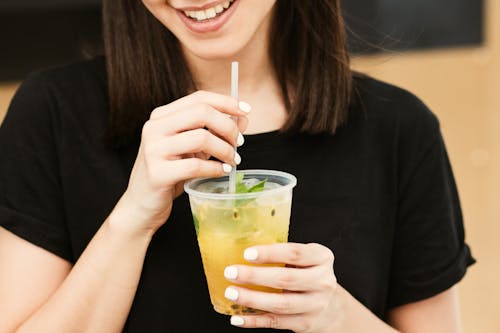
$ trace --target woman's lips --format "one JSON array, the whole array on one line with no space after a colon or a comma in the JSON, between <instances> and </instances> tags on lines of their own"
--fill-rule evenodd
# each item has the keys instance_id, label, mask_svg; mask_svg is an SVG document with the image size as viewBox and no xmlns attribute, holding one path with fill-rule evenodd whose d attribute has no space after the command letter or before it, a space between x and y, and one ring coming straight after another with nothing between
<instances>
[{"instance_id":1,"label":"woman's lips","mask_svg":"<svg viewBox=\"0 0 500 333\"><path fill-rule=\"evenodd\" d=\"M220 29L230 18L234 12L238 4L239 0L235 0L230 3L229 7L216 15L215 17L207 19L202 20L198 20L194 18L189 17L184 13L185 9L183 10L176 10L181 19L190 30L197 33L204 33L216 31ZM210 14L217 6L214 6L203 10L210 15ZM222 6L225 1L218 4L218 6ZM196 12L198 11L192 10L190 12Z\"/></svg>"}]
</instances>

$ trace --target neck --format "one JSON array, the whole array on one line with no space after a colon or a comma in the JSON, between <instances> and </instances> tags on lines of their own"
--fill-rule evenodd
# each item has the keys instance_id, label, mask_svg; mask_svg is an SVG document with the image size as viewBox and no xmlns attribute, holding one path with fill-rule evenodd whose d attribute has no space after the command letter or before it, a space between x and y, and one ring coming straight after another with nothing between
<instances>
[{"instance_id":1,"label":"neck","mask_svg":"<svg viewBox=\"0 0 500 333\"><path fill-rule=\"evenodd\" d=\"M270 59L268 39L261 36L268 36L269 24L263 24L255 34L251 41L237 54L228 59L207 60L199 57L184 48L184 54L194 80L197 89L229 95L231 86L231 61L239 61L238 99L252 104L252 111L249 117L249 124L245 133L256 133L278 129L283 124L286 114L280 88Z\"/></svg>"},{"instance_id":2,"label":"neck","mask_svg":"<svg viewBox=\"0 0 500 333\"><path fill-rule=\"evenodd\" d=\"M184 54L188 65L195 81L197 89L211 91L223 94L230 94L231 62L235 61L239 61L239 93L241 96L250 95L261 88L263 84L276 85L274 71L270 61L268 39L261 36L267 36L269 29L269 24L263 24L256 32L254 36L241 51L230 58L208 59L204 59L197 56L184 48Z\"/></svg>"}]
</instances>

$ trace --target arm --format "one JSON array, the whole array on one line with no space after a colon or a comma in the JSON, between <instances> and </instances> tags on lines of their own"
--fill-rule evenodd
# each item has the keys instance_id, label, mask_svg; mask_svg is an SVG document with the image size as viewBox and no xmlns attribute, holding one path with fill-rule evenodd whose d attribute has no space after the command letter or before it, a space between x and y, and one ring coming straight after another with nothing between
<instances>
[{"instance_id":1,"label":"arm","mask_svg":"<svg viewBox=\"0 0 500 333\"><path fill-rule=\"evenodd\" d=\"M416 332L439 333L443 332L454 333L461 333L461 325L459 315L459 307L457 287L455 286L437 295L424 300L404 305L391 310L388 315L388 322L393 329L379 319L345 290L339 286L338 298L339 297L344 299L345 309L345 322L348 326L343 329L342 332L396 332L396 328L399 332L410 333Z\"/></svg>"},{"instance_id":2,"label":"arm","mask_svg":"<svg viewBox=\"0 0 500 333\"><path fill-rule=\"evenodd\" d=\"M426 332L430 333L437 332L444 332L457 333L461 332L460 312L459 307L457 286L453 287L437 295L421 301L412 303L398 307L390 311L388 315L388 320L391 325L406 333L419 332Z\"/></svg>"},{"instance_id":3,"label":"arm","mask_svg":"<svg viewBox=\"0 0 500 333\"><path fill-rule=\"evenodd\" d=\"M137 287L144 257L152 234L131 233L120 229L113 221L120 222L124 218L119 213L111 215L97 233L73 268L69 263L44 250L33 245L2 229L0 233L1 246L0 251L0 287L6 291L2 299L1 308L0 321L11 325L2 327L1 332L85 332L121 332L126 319Z\"/></svg>"},{"instance_id":4,"label":"arm","mask_svg":"<svg viewBox=\"0 0 500 333\"><path fill-rule=\"evenodd\" d=\"M389 324L381 320L337 283L333 270L333 255L329 249L318 244L283 243L279 244L256 246L252 247L253 254L251 262L262 264L269 263L286 263L289 267L280 268L239 265L232 266L226 278L237 284L261 285L285 290L282 294L275 294L256 291L237 286L230 286L231 291L226 291L226 297L239 304L263 310L269 313L261 315L245 316L232 316L231 324L245 328L264 327L292 330L299 333L370 332L406 332L460 332L456 292L454 288L428 299L395 308L389 314Z\"/></svg>"},{"instance_id":5,"label":"arm","mask_svg":"<svg viewBox=\"0 0 500 333\"><path fill-rule=\"evenodd\" d=\"M228 116L240 116L241 131L246 125L246 112L240 109L237 101L227 96L204 92L197 92L153 111L150 120L144 125L140 148L129 179L128 188L73 267L69 263L42 249L35 246L3 229L0 230L0 292L0 321L0 333L24 332L120 332L123 328L134 298L146 252L153 234L163 225L170 215L174 198L182 192L182 185L187 179L199 177L217 177L225 175L236 162L234 146L238 143L240 129ZM209 160L210 155L216 157L219 161Z\"/></svg>"},{"instance_id":6,"label":"arm","mask_svg":"<svg viewBox=\"0 0 500 333\"><path fill-rule=\"evenodd\" d=\"M71 269L70 263L51 253L38 247L0 227L0 324L0 332L4 333L13 331L34 312L52 295L68 274Z\"/></svg>"}]
</instances>

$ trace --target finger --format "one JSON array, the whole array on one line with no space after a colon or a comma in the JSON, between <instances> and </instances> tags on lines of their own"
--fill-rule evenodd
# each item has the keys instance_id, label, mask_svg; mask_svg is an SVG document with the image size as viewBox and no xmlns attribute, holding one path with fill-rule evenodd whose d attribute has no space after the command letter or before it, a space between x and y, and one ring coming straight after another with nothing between
<instances>
[{"instance_id":1,"label":"finger","mask_svg":"<svg viewBox=\"0 0 500 333\"><path fill-rule=\"evenodd\" d=\"M189 109L191 107L195 104L206 104L223 113L233 116L242 116L247 115L251 108L249 104L244 102L239 101L229 96L205 91L199 91L181 98L173 102L163 106L161 106L153 110L149 119L154 119L162 117L172 112L179 110Z\"/></svg>"},{"instance_id":2,"label":"finger","mask_svg":"<svg viewBox=\"0 0 500 333\"><path fill-rule=\"evenodd\" d=\"M168 161L168 163L157 163L150 172L153 182L157 184L162 184L162 186L169 186L178 182L201 177L219 177L226 176L231 170L231 166L217 161L209 160L203 160L196 158L189 158L185 159L181 159L173 161Z\"/></svg>"},{"instance_id":3,"label":"finger","mask_svg":"<svg viewBox=\"0 0 500 333\"><path fill-rule=\"evenodd\" d=\"M285 330L291 330L295 332L305 332L310 331L311 325L309 321L304 320L303 316L299 315L281 315L270 313L269 314L245 316L235 315L230 317L230 323L234 326L245 328L267 328Z\"/></svg>"},{"instance_id":4,"label":"finger","mask_svg":"<svg viewBox=\"0 0 500 333\"><path fill-rule=\"evenodd\" d=\"M314 293L301 293L289 292L275 293L253 290L237 286L229 286L225 292L225 296L231 301L240 305L267 312L278 314L299 314L317 310L319 302L318 294Z\"/></svg>"},{"instance_id":5,"label":"finger","mask_svg":"<svg viewBox=\"0 0 500 333\"><path fill-rule=\"evenodd\" d=\"M195 152L194 157L205 160L209 159L211 156L209 154L202 152L198 152L200 153L196 153Z\"/></svg>"},{"instance_id":6,"label":"finger","mask_svg":"<svg viewBox=\"0 0 500 333\"><path fill-rule=\"evenodd\" d=\"M238 135L240 132L235 122L228 117L211 107L206 105L199 104L194 106L189 110L182 110L182 112L173 113L167 117L158 118L147 122L144 127L143 132L149 137L153 137L177 134L186 131L201 128L206 128L232 145L236 147Z\"/></svg>"},{"instance_id":7,"label":"finger","mask_svg":"<svg viewBox=\"0 0 500 333\"><path fill-rule=\"evenodd\" d=\"M240 132L240 133L244 133L246 130L248 126L248 121L249 123L248 117L244 116L241 116L237 118L237 125Z\"/></svg>"},{"instance_id":8,"label":"finger","mask_svg":"<svg viewBox=\"0 0 500 333\"><path fill-rule=\"evenodd\" d=\"M244 251L244 258L249 261L256 263L283 263L298 267L306 267L319 265L327 263L331 263L333 266L334 257L332 251L328 248L320 244L314 243L305 244L297 243L279 243L275 244L255 246L248 248Z\"/></svg>"},{"instance_id":9,"label":"finger","mask_svg":"<svg viewBox=\"0 0 500 333\"><path fill-rule=\"evenodd\" d=\"M323 290L325 286L324 280L330 279L333 280L333 272L326 272L323 266L315 266L307 268L273 267L265 266L265 267L241 265L227 266L224 271L224 275L229 281L240 284L254 285L263 286L291 291L302 291Z\"/></svg>"},{"instance_id":10,"label":"finger","mask_svg":"<svg viewBox=\"0 0 500 333\"><path fill-rule=\"evenodd\" d=\"M241 162L241 157L235 151L234 147L208 131L203 129L196 129L160 139L150 145L155 152L157 154L170 160L174 159L175 160L183 155L197 153L203 153L215 157L221 161L235 166Z\"/></svg>"}]
</instances>

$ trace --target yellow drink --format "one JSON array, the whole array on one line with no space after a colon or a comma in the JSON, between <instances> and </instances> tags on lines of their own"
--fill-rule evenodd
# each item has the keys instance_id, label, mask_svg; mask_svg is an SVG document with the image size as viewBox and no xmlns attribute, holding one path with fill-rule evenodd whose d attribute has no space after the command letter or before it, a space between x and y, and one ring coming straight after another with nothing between
<instances>
[{"instance_id":1,"label":"yellow drink","mask_svg":"<svg viewBox=\"0 0 500 333\"><path fill-rule=\"evenodd\" d=\"M200 250L212 304L217 312L228 315L237 314L255 314L257 310L238 305L228 300L224 296L225 289L231 284L223 275L224 269L228 266L236 264L251 264L243 258L244 249L254 245L287 242L291 207L292 189L296 182L273 182L272 175L266 175L265 179L271 180L266 184L267 189L257 193L248 193L243 195L223 193L210 193L204 192L204 196L198 197L190 190L190 202ZM227 183L223 180L218 182L205 182L194 188L201 192L224 188ZM280 292L280 290L259 286L245 286L247 288L270 292ZM246 176L261 179L250 171L244 171Z\"/></svg>"}]
</instances>

